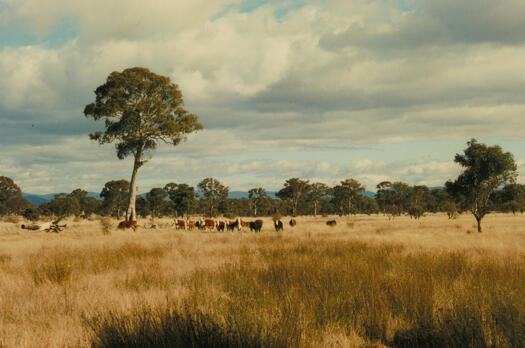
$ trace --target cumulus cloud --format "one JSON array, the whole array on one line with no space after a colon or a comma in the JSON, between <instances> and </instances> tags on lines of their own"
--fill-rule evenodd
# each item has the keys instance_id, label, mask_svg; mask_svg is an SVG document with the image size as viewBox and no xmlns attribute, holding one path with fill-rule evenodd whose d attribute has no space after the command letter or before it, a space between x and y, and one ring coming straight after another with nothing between
<instances>
[{"instance_id":1,"label":"cumulus cloud","mask_svg":"<svg viewBox=\"0 0 525 348\"><path fill-rule=\"evenodd\" d=\"M119 0L103 3L94 0L74 1L0 0L0 26L21 29L36 43L0 47L0 145L16 158L16 164L2 160L1 171L13 173L14 168L20 168L19 177L28 178L28 172L57 174L49 168L59 165L72 170L71 163L81 166L89 160L92 169L103 170L113 159L112 148L103 151L106 157L95 156L84 135L102 126L82 117L82 109L94 99L93 90L104 81L110 72L132 66L145 66L158 73L169 76L179 85L184 95L187 109L199 115L205 129L173 152L183 156L184 164L167 158L168 150L161 149L156 160L144 168L145 178L165 160L168 168L184 173L184 180L214 174L236 179L232 187L246 186L261 181L275 186L275 182L291 176L325 179L344 178L345 169L370 185L383 179L434 184L453 172L451 162L436 162L418 157L396 162L389 159L352 158L352 167L334 160L334 152L378 144L404 143L408 141L444 141L482 137L518 138L525 127L523 92L525 88L525 75L520 73L525 57L525 43L523 39L525 4L520 0L499 1L418 1L380 0L282 1L222 0L213 1ZM330 160L307 162L290 159L240 160L236 156L270 153L304 152L325 151ZM71 174L68 183L84 181L93 186L99 185L104 177ZM28 187L61 187L59 181L45 182L35 175ZM125 162L117 162L123 177L129 176ZM74 38L58 44L65 35L68 31ZM517 151L516 158L523 158L525 153ZM64 151L64 143L75 152Z\"/></svg>"}]
</instances>

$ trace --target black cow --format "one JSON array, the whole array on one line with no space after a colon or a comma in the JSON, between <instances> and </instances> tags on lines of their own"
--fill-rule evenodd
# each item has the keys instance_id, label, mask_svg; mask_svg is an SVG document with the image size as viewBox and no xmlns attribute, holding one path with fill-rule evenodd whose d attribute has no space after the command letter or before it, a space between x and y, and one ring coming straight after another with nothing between
<instances>
[{"instance_id":1,"label":"black cow","mask_svg":"<svg viewBox=\"0 0 525 348\"><path fill-rule=\"evenodd\" d=\"M330 220L326 222L326 225L334 227L335 225L336 227L336 220Z\"/></svg>"},{"instance_id":2,"label":"black cow","mask_svg":"<svg viewBox=\"0 0 525 348\"><path fill-rule=\"evenodd\" d=\"M274 225L276 232L281 231L283 231L283 225L282 221L278 220L276 220L275 222L274 220Z\"/></svg>"},{"instance_id":3,"label":"black cow","mask_svg":"<svg viewBox=\"0 0 525 348\"><path fill-rule=\"evenodd\" d=\"M250 227L250 231L260 232L262 228L263 222L262 220L251 221L249 227Z\"/></svg>"}]
</instances>

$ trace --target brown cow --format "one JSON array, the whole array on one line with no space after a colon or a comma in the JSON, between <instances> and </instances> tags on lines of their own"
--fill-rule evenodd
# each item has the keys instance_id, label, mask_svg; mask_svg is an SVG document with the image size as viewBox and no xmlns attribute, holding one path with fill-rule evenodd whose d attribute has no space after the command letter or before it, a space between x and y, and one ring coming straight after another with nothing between
<instances>
[{"instance_id":1,"label":"brown cow","mask_svg":"<svg viewBox=\"0 0 525 348\"><path fill-rule=\"evenodd\" d=\"M240 220L240 226L243 227L249 227L250 225L250 221L246 221Z\"/></svg>"},{"instance_id":2,"label":"brown cow","mask_svg":"<svg viewBox=\"0 0 525 348\"><path fill-rule=\"evenodd\" d=\"M290 219L289 224L291 227L295 227L297 223L295 219L291 218L293 219Z\"/></svg>"},{"instance_id":3,"label":"brown cow","mask_svg":"<svg viewBox=\"0 0 525 348\"><path fill-rule=\"evenodd\" d=\"M326 222L326 225L333 227L336 226L336 220L330 220Z\"/></svg>"},{"instance_id":4,"label":"brown cow","mask_svg":"<svg viewBox=\"0 0 525 348\"><path fill-rule=\"evenodd\" d=\"M186 229L186 224L185 220L179 219L175 221L177 222L176 223L175 225L176 229Z\"/></svg>"},{"instance_id":5,"label":"brown cow","mask_svg":"<svg viewBox=\"0 0 525 348\"><path fill-rule=\"evenodd\" d=\"M218 221L216 225L217 231L222 232L224 232L227 224L225 223L227 222L222 221Z\"/></svg>"},{"instance_id":6,"label":"brown cow","mask_svg":"<svg viewBox=\"0 0 525 348\"><path fill-rule=\"evenodd\" d=\"M196 226L196 222L194 221L188 221L188 230L193 230Z\"/></svg>"},{"instance_id":7,"label":"brown cow","mask_svg":"<svg viewBox=\"0 0 525 348\"><path fill-rule=\"evenodd\" d=\"M204 222L204 227L205 229L209 229L211 230L215 228L215 223L213 219L205 219Z\"/></svg>"},{"instance_id":8,"label":"brown cow","mask_svg":"<svg viewBox=\"0 0 525 348\"><path fill-rule=\"evenodd\" d=\"M126 220L119 222L118 227L119 229L123 229L124 230L128 228L132 228L135 231L137 227L137 221L133 220L134 221L129 220Z\"/></svg>"}]
</instances>

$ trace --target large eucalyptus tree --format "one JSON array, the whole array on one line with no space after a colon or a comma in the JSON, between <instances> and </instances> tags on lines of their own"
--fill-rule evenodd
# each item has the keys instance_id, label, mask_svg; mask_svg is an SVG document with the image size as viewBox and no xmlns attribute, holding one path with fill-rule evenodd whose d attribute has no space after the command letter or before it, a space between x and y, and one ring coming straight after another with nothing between
<instances>
[{"instance_id":1,"label":"large eucalyptus tree","mask_svg":"<svg viewBox=\"0 0 525 348\"><path fill-rule=\"evenodd\" d=\"M95 90L96 98L95 102L87 105L84 110L85 117L91 117L95 120L104 119L105 123L105 132L96 132L89 135L91 139L103 144L115 142L118 158L123 159L130 155L134 156L134 161L130 184L128 206L126 214L126 220L136 220L135 206L137 181L137 175L140 168L146 163L145 156L157 147L161 142L175 146L186 139L186 135L202 128L196 115L190 113L183 108L183 101L182 94L177 85L171 82L169 77L158 75L145 68L135 67L119 72L112 72L108 77L105 83Z\"/></svg>"}]
</instances>

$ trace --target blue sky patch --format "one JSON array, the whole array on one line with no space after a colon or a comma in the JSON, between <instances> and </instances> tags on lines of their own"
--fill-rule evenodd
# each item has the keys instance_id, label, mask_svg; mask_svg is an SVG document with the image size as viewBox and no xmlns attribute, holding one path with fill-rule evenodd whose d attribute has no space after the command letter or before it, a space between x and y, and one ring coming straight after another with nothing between
<instances>
[{"instance_id":1,"label":"blue sky patch","mask_svg":"<svg viewBox=\"0 0 525 348\"><path fill-rule=\"evenodd\" d=\"M16 47L34 45L42 45L47 48L55 49L60 47L79 36L78 22L76 18L72 17L62 17L55 22L49 33L42 35L34 34L29 32L24 21L16 20L10 21L0 32L0 47Z\"/></svg>"},{"instance_id":2,"label":"blue sky patch","mask_svg":"<svg viewBox=\"0 0 525 348\"><path fill-rule=\"evenodd\" d=\"M278 8L274 12L275 18L280 22L284 16L290 12L298 9L304 6L304 2L301 0L293 0L289 1L275 0L243 0L240 4L234 3L229 4L224 6L220 11L211 18L212 21L219 19L223 17L228 13L234 11L238 13L251 13L255 11L259 8L263 6L273 4Z\"/></svg>"}]
</instances>

